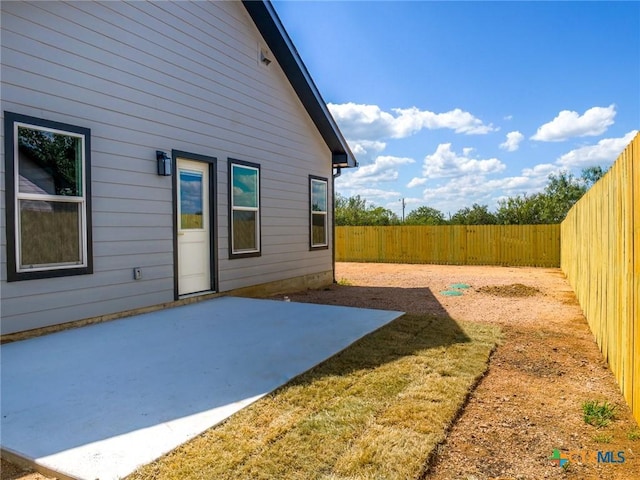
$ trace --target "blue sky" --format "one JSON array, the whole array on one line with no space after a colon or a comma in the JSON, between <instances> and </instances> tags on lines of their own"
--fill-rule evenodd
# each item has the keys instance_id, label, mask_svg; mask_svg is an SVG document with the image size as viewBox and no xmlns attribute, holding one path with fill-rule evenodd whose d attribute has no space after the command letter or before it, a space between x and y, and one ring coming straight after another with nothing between
<instances>
[{"instance_id":1,"label":"blue sky","mask_svg":"<svg viewBox=\"0 0 640 480\"><path fill-rule=\"evenodd\" d=\"M450 214L474 203L485 204L494 210L500 197L535 193L544 188L549 174L563 169L579 175L582 168L595 165L608 167L640 129L640 2L469 2L273 1L275 8L361 166L346 172L335 182L338 193L347 196L359 194L369 202L401 213L401 198L405 198L408 212L424 204Z\"/></svg>"}]
</instances>

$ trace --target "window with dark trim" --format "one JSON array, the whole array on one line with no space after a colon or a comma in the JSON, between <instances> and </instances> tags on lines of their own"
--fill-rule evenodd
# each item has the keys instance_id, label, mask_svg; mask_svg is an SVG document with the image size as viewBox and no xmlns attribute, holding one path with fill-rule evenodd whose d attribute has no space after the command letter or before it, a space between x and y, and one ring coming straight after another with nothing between
<instances>
[{"instance_id":1,"label":"window with dark trim","mask_svg":"<svg viewBox=\"0 0 640 480\"><path fill-rule=\"evenodd\" d=\"M92 273L91 204L90 183L90 129L41 119L5 111L5 164L6 198L7 264L7 280L12 281Z\"/></svg>"},{"instance_id":2,"label":"window with dark trim","mask_svg":"<svg viewBox=\"0 0 640 480\"><path fill-rule=\"evenodd\" d=\"M320 177L309 176L310 208L310 245L311 249L317 249L328 248L328 179Z\"/></svg>"},{"instance_id":3,"label":"window with dark trim","mask_svg":"<svg viewBox=\"0 0 640 480\"><path fill-rule=\"evenodd\" d=\"M229 203L230 253L230 257L240 257L257 256L261 255L260 192L260 165L233 159L229 159L228 165L229 175Z\"/></svg>"}]
</instances>

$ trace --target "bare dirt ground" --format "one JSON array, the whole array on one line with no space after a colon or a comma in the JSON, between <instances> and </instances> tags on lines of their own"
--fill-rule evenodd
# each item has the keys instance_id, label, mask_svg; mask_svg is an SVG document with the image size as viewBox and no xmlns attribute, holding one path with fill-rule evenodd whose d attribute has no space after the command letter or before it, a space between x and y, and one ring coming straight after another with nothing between
<instances>
[{"instance_id":1,"label":"bare dirt ground","mask_svg":"<svg viewBox=\"0 0 640 480\"><path fill-rule=\"evenodd\" d=\"M638 427L620 393L610 370L602 358L573 292L559 269L419 265L341 263L337 267L336 277L340 284L325 291L312 291L290 296L291 300L402 310L413 313L439 312L459 321L485 322L500 325L505 338L492 357L488 371L450 431L426 477L431 480L540 479L552 478L581 479L640 479L640 439L630 440L637 437ZM616 418L610 425L598 429L583 422L581 403L590 400L606 401L616 405ZM464 283L472 286L460 296L441 295L455 283ZM623 451L624 463L598 463L598 452L613 452L612 458L620 460L618 453ZM565 469L549 458L556 448L571 461Z\"/></svg>"},{"instance_id":2,"label":"bare dirt ground","mask_svg":"<svg viewBox=\"0 0 640 480\"><path fill-rule=\"evenodd\" d=\"M634 480L640 477L640 431L621 395L610 370L604 362L573 293L560 270L528 268L338 263L336 275L339 284L323 290L287 294L294 301L400 310L412 313L432 313L448 316L458 321L485 322L500 325L505 337L493 355L486 375L475 389L428 470L426 478L430 480L468 480L609 479ZM616 406L616 417L608 426L599 428L586 424L582 417L582 403L591 400L606 401ZM2 460L2 480L42 480L47 477L17 469ZM441 293L457 282L470 285L461 296L446 296ZM556 449L571 461L563 468L549 458ZM598 462L598 451L602 460L610 459L618 462Z\"/></svg>"}]
</instances>

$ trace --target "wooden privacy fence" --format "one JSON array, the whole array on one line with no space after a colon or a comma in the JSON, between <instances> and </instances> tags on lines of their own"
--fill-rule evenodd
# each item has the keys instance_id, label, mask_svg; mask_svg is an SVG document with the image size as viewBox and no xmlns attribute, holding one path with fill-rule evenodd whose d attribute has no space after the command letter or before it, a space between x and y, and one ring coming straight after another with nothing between
<instances>
[{"instance_id":1,"label":"wooden privacy fence","mask_svg":"<svg viewBox=\"0 0 640 480\"><path fill-rule=\"evenodd\" d=\"M560 267L560 225L488 225L482 226L448 225L443 226L340 226L335 229L337 261L405 263L420 263L466 265L499 265L553 267Z\"/></svg>"},{"instance_id":2,"label":"wooden privacy fence","mask_svg":"<svg viewBox=\"0 0 640 480\"><path fill-rule=\"evenodd\" d=\"M640 133L618 158L611 169L571 210L561 226L562 239L561 244L562 261L561 266L575 293L603 355L610 365L625 398L632 409L635 418L640 422Z\"/></svg>"}]
</instances>

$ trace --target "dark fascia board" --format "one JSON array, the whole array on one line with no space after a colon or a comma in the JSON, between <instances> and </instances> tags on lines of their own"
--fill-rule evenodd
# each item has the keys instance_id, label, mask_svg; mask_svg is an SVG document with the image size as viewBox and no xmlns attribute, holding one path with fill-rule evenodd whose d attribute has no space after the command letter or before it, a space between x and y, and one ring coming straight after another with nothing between
<instances>
[{"instance_id":1,"label":"dark fascia board","mask_svg":"<svg viewBox=\"0 0 640 480\"><path fill-rule=\"evenodd\" d=\"M358 163L334 120L310 75L278 16L273 6L269 0L241 0L244 6L273 54L277 60L322 137L332 153L333 166L342 168L357 167Z\"/></svg>"}]
</instances>

